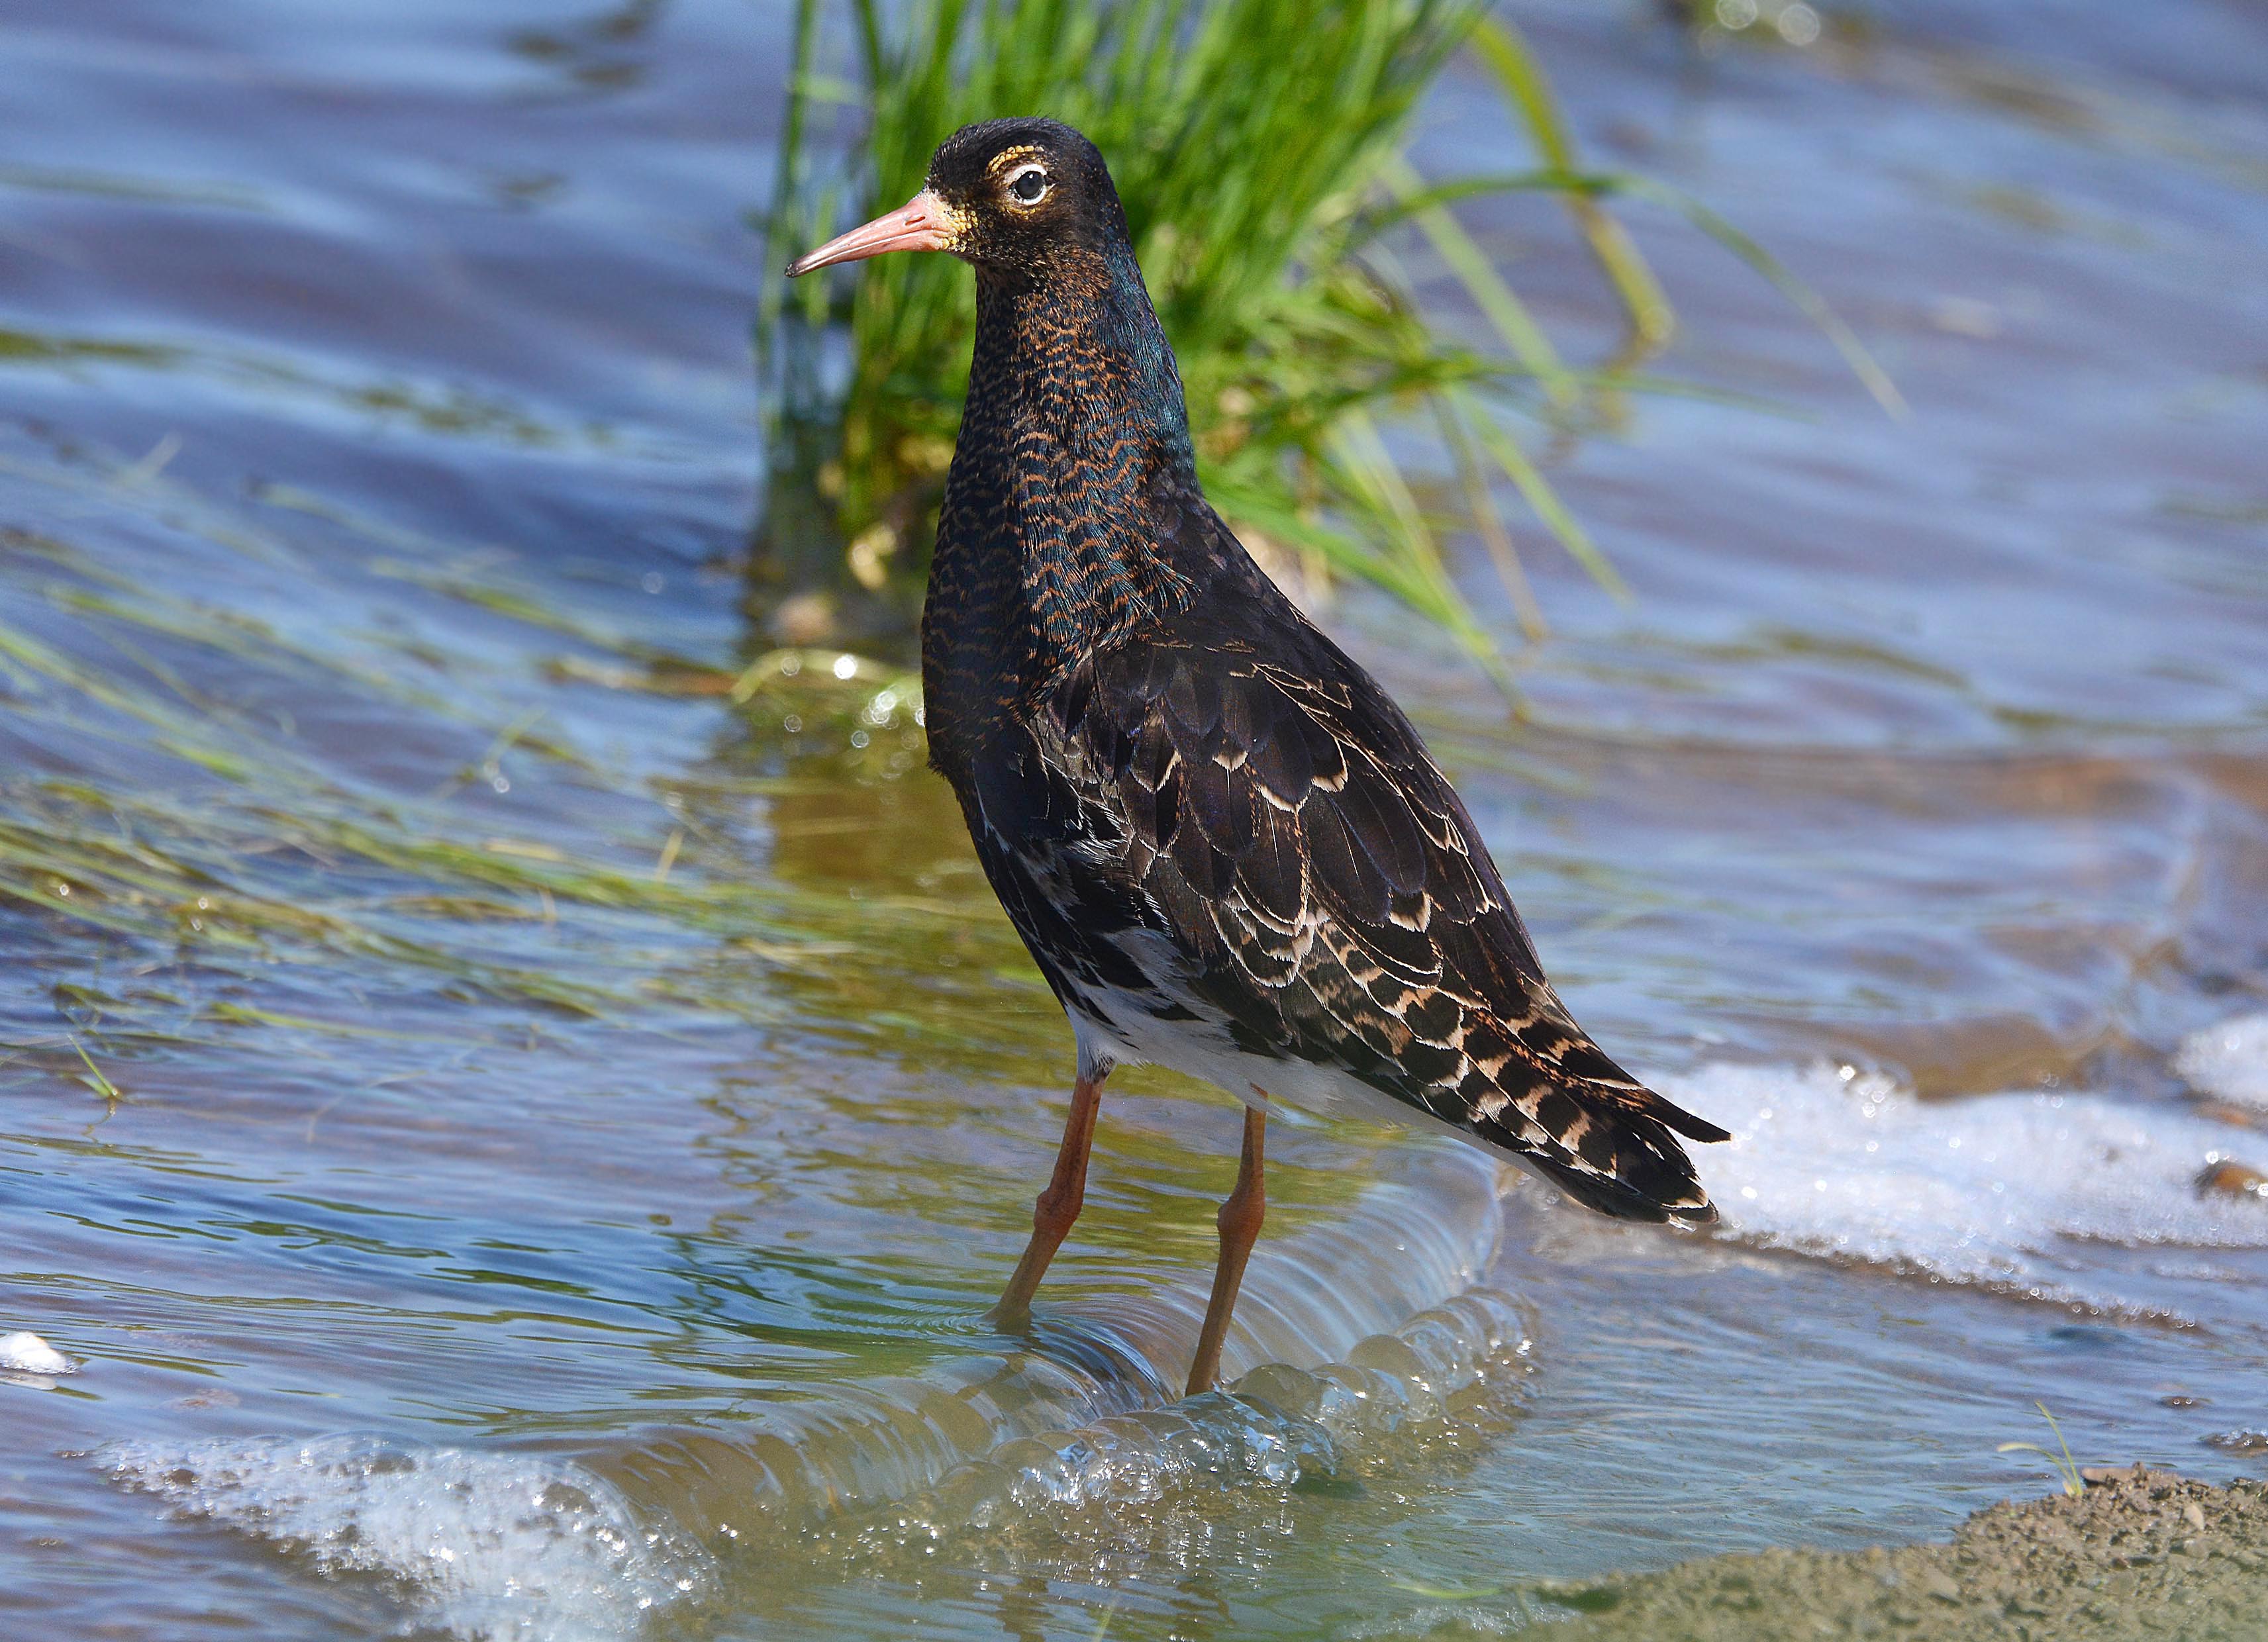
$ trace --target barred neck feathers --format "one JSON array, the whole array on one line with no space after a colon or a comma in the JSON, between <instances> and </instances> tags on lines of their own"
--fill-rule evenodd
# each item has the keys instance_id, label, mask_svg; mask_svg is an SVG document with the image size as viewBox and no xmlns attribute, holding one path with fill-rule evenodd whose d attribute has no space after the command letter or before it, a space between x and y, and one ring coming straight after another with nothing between
<instances>
[{"instance_id":1,"label":"barred neck feathers","mask_svg":"<svg viewBox=\"0 0 2268 1642\"><path fill-rule=\"evenodd\" d=\"M1221 534L1208 528L1175 364L1122 232L1115 245L1060 252L1043 270L979 270L977 330L967 409L947 486L925 622L925 652L961 708L976 709L976 691L1009 708L1088 652L1184 609L1225 559Z\"/></svg>"}]
</instances>

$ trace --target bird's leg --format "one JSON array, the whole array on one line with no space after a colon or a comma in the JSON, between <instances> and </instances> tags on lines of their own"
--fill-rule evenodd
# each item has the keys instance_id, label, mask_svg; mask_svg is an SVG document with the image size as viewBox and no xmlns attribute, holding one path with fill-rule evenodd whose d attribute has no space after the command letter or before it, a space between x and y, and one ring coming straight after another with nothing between
<instances>
[{"instance_id":1,"label":"bird's leg","mask_svg":"<svg viewBox=\"0 0 2268 1642\"><path fill-rule=\"evenodd\" d=\"M1098 1114L1100 1093L1107 1071L1090 1079L1083 1075L1077 1080L1063 1138L1050 1182L1035 1200L1033 1235L999 1302L989 1314L989 1320L1000 1329L1021 1329L1028 1322L1030 1302L1049 1265L1081 1211L1090 1148Z\"/></svg>"},{"instance_id":2,"label":"bird's leg","mask_svg":"<svg viewBox=\"0 0 2268 1642\"><path fill-rule=\"evenodd\" d=\"M1265 1204L1263 1149L1264 1117L1262 1112L1248 1108L1245 1114L1241 1156L1236 1184L1219 1211L1219 1255L1211 1294L1188 1381L1188 1393L1193 1395L1211 1389L1218 1372L1220 1352L1249 1254L1263 1222Z\"/></svg>"}]
</instances>

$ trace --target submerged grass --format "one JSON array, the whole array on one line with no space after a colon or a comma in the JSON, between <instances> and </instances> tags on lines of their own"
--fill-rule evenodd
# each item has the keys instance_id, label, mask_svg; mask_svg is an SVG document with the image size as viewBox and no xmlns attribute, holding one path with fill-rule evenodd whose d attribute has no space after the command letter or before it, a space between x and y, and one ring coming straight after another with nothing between
<instances>
[{"instance_id":1,"label":"submerged grass","mask_svg":"<svg viewBox=\"0 0 2268 1642\"><path fill-rule=\"evenodd\" d=\"M1628 368L1668 341L1675 319L1660 283L1607 205L1619 195L1665 202L1748 260L1821 323L1885 401L1894 389L1815 295L1713 212L1642 179L1586 171L1534 53L1477 0L916 0L887 20L874 0L848 0L841 42L819 0L802 0L770 231L769 264L917 191L935 144L963 123L1009 113L1049 113L1083 129L1109 156L1151 294L1179 358L1207 492L1271 570L1360 577L1419 610L1484 660L1493 644L1452 578L1444 533L1469 529L1481 538L1531 634L1543 626L1494 487L1507 480L1535 521L1612 592L1622 583L1545 478L1516 423L1569 431L1596 423ZM895 257L864 263L840 283L768 284L758 326L772 405L773 490L761 567L784 588L846 580L902 617L917 595L964 395L974 309L970 281L949 258ZM1571 366L1452 209L1460 200L1519 188L1561 195L1627 318L1625 346L1602 371ZM1494 82L1541 164L1533 171L1427 184L1404 156L1425 92L1462 50ZM1489 346L1450 339L1421 313L1406 256L1421 252L1447 270L1488 324ZM822 70L837 45L850 53L855 85ZM1449 468L1446 481L1413 461L1412 438ZM826 345L837 326L850 344L847 364ZM845 151L840 167L819 163L821 150Z\"/></svg>"},{"instance_id":2,"label":"submerged grass","mask_svg":"<svg viewBox=\"0 0 2268 1642\"><path fill-rule=\"evenodd\" d=\"M599 840L555 825L540 837L486 836L482 823L438 798L371 803L263 770L247 791L112 792L84 781L0 782L0 910L22 931L46 930L71 975L86 961L136 980L140 1002L59 978L55 1004L96 1044L154 1046L209 1024L276 1027L346 1037L371 1035L362 989L452 995L570 1020L660 1022L697 1015L776 1023L789 1017L780 978L882 1004L909 952L963 939L977 885L959 885L960 894L862 892L763 873L744 841L723 830L755 792L784 802L796 778L719 780L712 795L688 781L681 821L657 843ZM784 701L813 725L905 724L874 686L818 669ZM356 1000L342 1019L237 1002L228 977L257 975L268 998L291 989L296 970L316 998ZM55 1069L89 1057L85 1041L58 1034L45 1061ZM938 1022L880 1020L866 1010L863 1023L919 1039ZM201 977L151 1001L148 977ZM495 1030L499 1016L466 1017L475 1037Z\"/></svg>"},{"instance_id":3,"label":"submerged grass","mask_svg":"<svg viewBox=\"0 0 2268 1642\"><path fill-rule=\"evenodd\" d=\"M71 1047L85 1067L91 1089L107 1103L114 1104L123 1100L124 1096L96 1064L92 1056L76 1036L69 1038Z\"/></svg>"},{"instance_id":4,"label":"submerged grass","mask_svg":"<svg viewBox=\"0 0 2268 1642\"><path fill-rule=\"evenodd\" d=\"M836 652L778 654L739 673L658 660L541 608L534 593L482 597L511 584L457 545L410 539L297 497L289 512L324 519L375 547L424 573L384 577L406 592L388 610L464 604L594 650L549 668L541 695L504 671L432 657L413 619L388 621L357 643L313 644L215 602L110 569L99 556L51 531L0 533L0 912L32 976L45 971L63 1030L26 1033L0 1060L26 1059L112 1098L111 1062L225 1026L367 1036L366 994L432 993L505 1006L465 1020L476 1037L524 1010L571 1019L780 1018L777 973L837 978L848 956L872 957L839 983L856 990L969 909L794 882L763 869L746 828L750 798L777 800L813 778L777 770L784 717L811 733L784 738L856 755L826 785L901 774L918 765L917 685L891 670ZM321 571L261 514L272 494L235 504L202 497L84 450L56 460L10 458L11 475L46 490L87 527L133 539L156 533L182 563L207 547L321 580ZM709 783L672 773L669 793L648 789L551 724L577 716L557 690L625 686L725 699L737 685L768 717L771 741ZM406 789L343 765L281 704L318 698L354 723L394 725L417 740L466 748L462 768L438 784ZM514 791L534 796L526 817L482 803L511 759ZM305 988L308 1008L265 1006ZM256 976L260 1007L243 1001L242 983Z\"/></svg>"}]
</instances>

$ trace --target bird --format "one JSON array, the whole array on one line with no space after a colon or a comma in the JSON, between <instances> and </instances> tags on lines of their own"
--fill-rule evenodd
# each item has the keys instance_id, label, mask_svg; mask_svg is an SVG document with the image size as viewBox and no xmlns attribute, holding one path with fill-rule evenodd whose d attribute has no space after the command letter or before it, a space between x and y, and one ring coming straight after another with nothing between
<instances>
[{"instance_id":1,"label":"bird","mask_svg":"<svg viewBox=\"0 0 2268 1642\"><path fill-rule=\"evenodd\" d=\"M968 393L943 495L920 632L929 759L957 796L983 872L1071 1022L1078 1060L1069 1117L1026 1249L990 1319L1005 1330L1027 1329L1035 1291L1081 1209L1103 1083L1116 1067L1152 1062L1213 1084L1245 1103L1239 1173L1217 1216L1219 1261L1185 1390L1211 1391L1248 1258L1265 1217L1264 1124L1278 1106L1427 1123L1529 1167L1575 1202L1621 1219L1707 1224L1717 1213L1681 1143L1730 1138L1627 1074L1576 1024L1546 978L1529 936L1467 807L1388 693L1280 592L1204 497L1176 360L1151 303L1105 157L1071 126L1031 116L972 123L943 140L911 201L798 257L788 277L897 251L946 252L974 266L976 315Z\"/></svg>"}]
</instances>

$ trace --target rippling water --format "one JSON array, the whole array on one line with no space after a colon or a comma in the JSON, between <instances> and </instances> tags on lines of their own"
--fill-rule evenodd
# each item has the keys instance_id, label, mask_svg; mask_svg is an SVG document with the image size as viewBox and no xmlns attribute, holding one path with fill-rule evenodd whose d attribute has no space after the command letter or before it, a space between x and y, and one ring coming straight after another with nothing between
<instances>
[{"instance_id":1,"label":"rippling water","mask_svg":"<svg viewBox=\"0 0 2268 1642\"><path fill-rule=\"evenodd\" d=\"M2152 1459L2210 1476L2260 1462L2209 1440L2259 1425L2267 1339L2268 871L2268 116L2261 20L2234 4L1887 6L1812 48L1691 51L1637 9L1521 6L1593 153L1692 188L1817 283L1884 358L1913 414L1884 417L1802 320L1714 245L1638 214L1686 328L1661 370L1719 394L1634 398L1624 429L1558 453L1557 481L1637 590L1622 607L1537 548L1531 567L1558 631L1521 659L1530 721L1359 598L1327 617L1422 711L1580 1017L1623 1057L1737 1135L1703 1162L1727 1223L1705 1236L1602 1223L1450 1146L1349 1126L1285 1128L1226 1395L1177 1401L1238 1121L1226 1100L1156 1076L1113 1082L1089 1204L1027 1341L983 1327L1061 1124L1069 1036L982 884L888 669L765 651L740 617L736 573L762 475L746 339L785 18L743 3L173 6L121 0L0 30L11 112L0 170L0 1194L11 1253L0 1315L70 1360L0 1341L0 1619L40 1635L548 1637L1381 1637L1516 1627L1544 1613L1523 1583L1737 1548L1921 1536L2041 1475L1999 1443L2040 1438L2043 1400L2084 1460ZM1513 199L1471 217L1572 352L1613 346L1600 287L1548 202ZM1440 169L1522 166L1481 85L1453 75L1430 105L1420 159ZM1471 595L1515 630L1477 557Z\"/></svg>"}]
</instances>

